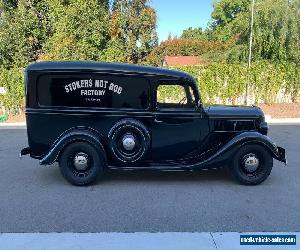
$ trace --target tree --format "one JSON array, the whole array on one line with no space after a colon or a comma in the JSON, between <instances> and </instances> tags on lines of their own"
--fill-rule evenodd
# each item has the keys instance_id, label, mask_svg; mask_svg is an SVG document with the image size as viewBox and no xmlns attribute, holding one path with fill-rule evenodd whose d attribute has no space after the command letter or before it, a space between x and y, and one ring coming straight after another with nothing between
<instances>
[{"instance_id":1,"label":"tree","mask_svg":"<svg viewBox=\"0 0 300 250\"><path fill-rule=\"evenodd\" d=\"M0 62L1 66L6 68L17 67L23 67L30 62L36 60L41 52L42 45L45 40L45 36L46 32L45 27L43 24L43 18L38 14L42 14L38 10L38 5L31 5L30 1L20 0L9 7L5 7L1 16L0 37Z\"/></svg>"},{"instance_id":2,"label":"tree","mask_svg":"<svg viewBox=\"0 0 300 250\"><path fill-rule=\"evenodd\" d=\"M221 0L213 3L213 11L211 15L211 19L209 23L207 32L209 39L216 40L227 41L233 38L239 34L244 32L248 28L249 12L250 0Z\"/></svg>"},{"instance_id":3,"label":"tree","mask_svg":"<svg viewBox=\"0 0 300 250\"><path fill-rule=\"evenodd\" d=\"M52 0L49 5L49 17L52 21L52 35L46 42L44 48L44 53L41 59L44 60L99 60L103 54L103 50L106 48L108 36L107 32L108 28L108 14L105 5L100 5L97 0L84 1L86 0L69 0L67 3L59 0Z\"/></svg>"},{"instance_id":4,"label":"tree","mask_svg":"<svg viewBox=\"0 0 300 250\"><path fill-rule=\"evenodd\" d=\"M181 38L186 39L194 39L203 40L207 39L207 34L203 31L201 27L194 28L190 27L187 29L183 30L181 37Z\"/></svg>"},{"instance_id":5,"label":"tree","mask_svg":"<svg viewBox=\"0 0 300 250\"><path fill-rule=\"evenodd\" d=\"M147 0L115 0L112 5L112 11L110 19L110 42L106 52L110 55L112 55L112 51L121 52L120 61L125 61L131 63L141 63L157 44L158 40L156 32L156 13L154 9L150 7ZM109 56L110 59L114 57Z\"/></svg>"},{"instance_id":6,"label":"tree","mask_svg":"<svg viewBox=\"0 0 300 250\"><path fill-rule=\"evenodd\" d=\"M199 56L212 51L224 51L228 44L217 41L210 41L206 40L190 39L175 38L171 40L167 40L163 42L157 47L153 50L146 60L146 64L158 66L161 66L165 56Z\"/></svg>"},{"instance_id":7,"label":"tree","mask_svg":"<svg viewBox=\"0 0 300 250\"><path fill-rule=\"evenodd\" d=\"M235 19L236 19L239 13L244 12L248 12L249 8L250 0L222 0L214 2L213 7L213 11L211 15L212 19L212 26L215 27L223 27L231 22Z\"/></svg>"},{"instance_id":8,"label":"tree","mask_svg":"<svg viewBox=\"0 0 300 250\"><path fill-rule=\"evenodd\" d=\"M300 49L299 43L300 39L300 21L299 0L255 0L253 47L253 56L254 60L289 61L299 61ZM235 41L228 54L228 61L237 61L246 60L248 53L248 45L250 29L250 17L250 0L220 0L214 4L214 9L212 13L212 20L210 26L210 38L215 40L226 41Z\"/></svg>"},{"instance_id":9,"label":"tree","mask_svg":"<svg viewBox=\"0 0 300 250\"><path fill-rule=\"evenodd\" d=\"M13 9L17 8L18 4L18 1L20 0L2 0L0 4L2 10L5 11L9 11Z\"/></svg>"},{"instance_id":10,"label":"tree","mask_svg":"<svg viewBox=\"0 0 300 250\"><path fill-rule=\"evenodd\" d=\"M257 3L256 7L254 27L254 38L253 42L254 46L254 56L258 59L260 58L275 61L299 61L300 42L300 14L299 1L273 0L264 0Z\"/></svg>"}]
</instances>

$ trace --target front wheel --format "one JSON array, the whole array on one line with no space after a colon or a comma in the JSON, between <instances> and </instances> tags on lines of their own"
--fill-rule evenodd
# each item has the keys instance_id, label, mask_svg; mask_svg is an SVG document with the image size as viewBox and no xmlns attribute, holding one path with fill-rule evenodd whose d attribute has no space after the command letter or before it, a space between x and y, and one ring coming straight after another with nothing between
<instances>
[{"instance_id":1,"label":"front wheel","mask_svg":"<svg viewBox=\"0 0 300 250\"><path fill-rule=\"evenodd\" d=\"M264 147L260 145L252 144L241 147L235 155L229 170L235 179L242 184L249 185L256 185L262 183L270 175L273 165L273 160L272 156L269 151Z\"/></svg>"},{"instance_id":2,"label":"front wheel","mask_svg":"<svg viewBox=\"0 0 300 250\"><path fill-rule=\"evenodd\" d=\"M60 156L59 161L60 170L65 179L70 183L74 185L81 186L89 185L94 182L97 178L103 174L104 166L104 160L101 154L90 144L86 142L74 142L69 145L65 148Z\"/></svg>"}]
</instances>

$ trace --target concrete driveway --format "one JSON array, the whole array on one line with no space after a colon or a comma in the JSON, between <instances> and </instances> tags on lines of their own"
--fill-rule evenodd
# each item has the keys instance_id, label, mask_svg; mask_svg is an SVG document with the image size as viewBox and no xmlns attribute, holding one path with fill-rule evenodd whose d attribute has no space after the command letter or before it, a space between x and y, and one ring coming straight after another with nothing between
<instances>
[{"instance_id":1,"label":"concrete driveway","mask_svg":"<svg viewBox=\"0 0 300 250\"><path fill-rule=\"evenodd\" d=\"M183 231L190 232L203 231L207 232L228 231L300 231L300 126L275 125L270 128L270 136L280 145L287 149L289 163L288 168L276 161L271 176L262 184L258 186L243 186L236 183L228 177L224 171L220 170L191 173L116 173L109 174L95 185L88 187L76 187L69 185L62 177L56 164L48 167L39 166L38 161L25 156L21 161L18 157L20 149L27 144L26 130L0 128L0 232L150 232Z\"/></svg>"}]
</instances>

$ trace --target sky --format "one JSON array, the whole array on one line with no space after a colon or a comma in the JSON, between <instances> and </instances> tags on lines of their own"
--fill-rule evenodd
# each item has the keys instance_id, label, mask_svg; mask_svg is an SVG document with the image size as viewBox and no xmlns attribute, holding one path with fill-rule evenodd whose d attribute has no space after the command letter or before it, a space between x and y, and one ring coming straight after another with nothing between
<instances>
[{"instance_id":1,"label":"sky","mask_svg":"<svg viewBox=\"0 0 300 250\"><path fill-rule=\"evenodd\" d=\"M159 40L160 41L166 40L169 34L180 36L183 29L190 27L201 27L205 29L210 18L212 10L212 0L151 0L151 6L155 8L157 13L157 29Z\"/></svg>"}]
</instances>

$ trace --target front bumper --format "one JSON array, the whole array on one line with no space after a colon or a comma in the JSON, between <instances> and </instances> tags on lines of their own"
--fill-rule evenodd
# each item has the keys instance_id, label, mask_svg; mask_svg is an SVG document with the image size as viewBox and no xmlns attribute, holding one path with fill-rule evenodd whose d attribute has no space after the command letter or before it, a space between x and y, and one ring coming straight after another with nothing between
<instances>
[{"instance_id":1,"label":"front bumper","mask_svg":"<svg viewBox=\"0 0 300 250\"><path fill-rule=\"evenodd\" d=\"M30 154L30 148L28 147L24 148L20 151L19 157L22 158L23 154L24 155Z\"/></svg>"},{"instance_id":2,"label":"front bumper","mask_svg":"<svg viewBox=\"0 0 300 250\"><path fill-rule=\"evenodd\" d=\"M284 148L280 147L277 147L278 151L278 156L275 158L278 160L285 163L286 166L287 164L286 153Z\"/></svg>"}]
</instances>

